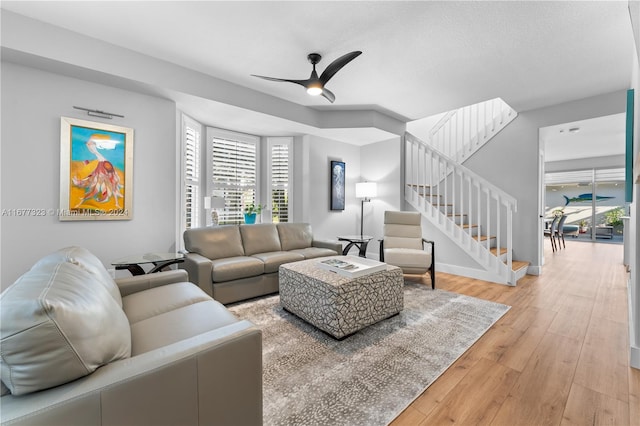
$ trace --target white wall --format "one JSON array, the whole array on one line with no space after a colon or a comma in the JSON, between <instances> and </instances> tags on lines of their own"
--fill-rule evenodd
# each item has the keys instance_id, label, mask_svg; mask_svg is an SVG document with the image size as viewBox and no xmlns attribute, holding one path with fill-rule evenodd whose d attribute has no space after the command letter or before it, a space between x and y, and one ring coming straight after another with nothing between
<instances>
[{"instance_id":1,"label":"white wall","mask_svg":"<svg viewBox=\"0 0 640 426\"><path fill-rule=\"evenodd\" d=\"M629 305L630 309L629 316L630 342L630 365L635 368L640 369L640 253L640 239L638 233L638 227L640 223L640 183L634 183L633 202L630 209L630 232L627 234L630 238L629 266L631 270L629 282ZM634 122L633 159L640 158L640 12L640 3L629 1L630 14L634 31L636 52L632 65L632 77L631 86L634 90ZM634 160L634 175L638 173L639 162Z\"/></svg>"},{"instance_id":2,"label":"white wall","mask_svg":"<svg viewBox=\"0 0 640 426\"><path fill-rule=\"evenodd\" d=\"M360 147L314 136L304 136L308 145L306 152L308 160L308 180L300 190L306 191L306 216L313 227L314 236L321 239L336 239L338 235L354 234L359 230L360 203L355 197L355 183L359 181L361 167L360 152ZM333 160L345 162L345 209L341 211L330 211L330 162Z\"/></svg>"},{"instance_id":3,"label":"white wall","mask_svg":"<svg viewBox=\"0 0 640 426\"><path fill-rule=\"evenodd\" d=\"M363 146L360 153L361 163L361 174L360 181L367 181L376 182L378 195L369 202L364 204L364 233L375 238L367 246L367 257L378 258L379 254L379 240L382 236L385 210L401 210L403 199L401 176L401 137L388 140ZM356 200L359 208L361 200ZM361 212L358 211L358 218Z\"/></svg>"},{"instance_id":4,"label":"white wall","mask_svg":"<svg viewBox=\"0 0 640 426\"><path fill-rule=\"evenodd\" d=\"M27 216L20 217L3 215L1 219L1 288L6 288L42 256L65 246L74 245L84 246L98 256L105 265L121 256L143 252L173 250L176 232L176 110L173 102L8 63L2 61L1 76L2 91L1 168L1 209L35 208L46 209L59 207L60 139L60 116L67 116L134 128L134 160L133 219L129 221L97 221L61 222L54 216L35 217ZM126 118L110 120L88 117L80 111L73 109L74 105L122 114Z\"/></svg>"}]
</instances>

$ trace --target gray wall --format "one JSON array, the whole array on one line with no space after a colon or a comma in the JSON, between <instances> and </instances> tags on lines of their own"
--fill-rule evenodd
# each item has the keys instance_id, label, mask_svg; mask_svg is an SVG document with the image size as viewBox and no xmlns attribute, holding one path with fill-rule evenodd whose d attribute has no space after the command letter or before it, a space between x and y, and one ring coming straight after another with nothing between
<instances>
[{"instance_id":1,"label":"gray wall","mask_svg":"<svg viewBox=\"0 0 640 426\"><path fill-rule=\"evenodd\" d=\"M3 215L1 219L1 285L3 290L41 257L62 247L73 245L84 246L98 256L105 265L119 257L140 252L173 250L176 233L176 110L173 102L67 77L9 63L2 61L1 76L2 91L1 170L1 209L33 208L46 209L59 207L60 139L60 116L66 116L134 128L134 160L133 219L129 221L98 221L60 222L56 216L22 217ZM71 107L75 105L123 114L126 118L109 120L90 117Z\"/></svg>"}]
</instances>

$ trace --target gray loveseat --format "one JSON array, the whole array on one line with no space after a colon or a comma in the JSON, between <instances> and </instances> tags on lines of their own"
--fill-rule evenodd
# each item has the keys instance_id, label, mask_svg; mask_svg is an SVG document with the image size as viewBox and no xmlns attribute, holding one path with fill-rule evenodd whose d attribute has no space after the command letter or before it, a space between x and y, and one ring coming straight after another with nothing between
<instances>
[{"instance_id":1,"label":"gray loveseat","mask_svg":"<svg viewBox=\"0 0 640 426\"><path fill-rule=\"evenodd\" d=\"M2 391L0 409L2 424L81 425L157 425L161 424L190 425L262 425L262 348L261 331L248 321L239 320L223 306L187 280L186 271L176 270L113 280L99 260L85 249L70 247L44 257L0 295L1 335L2 358L0 364Z\"/></svg>"},{"instance_id":2,"label":"gray loveseat","mask_svg":"<svg viewBox=\"0 0 640 426\"><path fill-rule=\"evenodd\" d=\"M342 254L342 245L337 241L315 241L310 224L301 223L280 223L278 224L234 225L190 229L184 232L185 247L188 252L185 261L180 266L188 271L190 280L198 285L216 300L225 304L273 293L278 291L278 270L280 265L301 260Z\"/></svg>"}]
</instances>

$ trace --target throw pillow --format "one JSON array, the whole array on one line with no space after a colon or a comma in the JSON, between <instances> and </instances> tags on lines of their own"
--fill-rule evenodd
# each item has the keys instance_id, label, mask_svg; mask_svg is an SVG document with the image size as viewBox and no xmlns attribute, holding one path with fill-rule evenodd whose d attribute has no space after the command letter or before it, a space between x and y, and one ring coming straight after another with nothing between
<instances>
[{"instance_id":1,"label":"throw pillow","mask_svg":"<svg viewBox=\"0 0 640 426\"><path fill-rule=\"evenodd\" d=\"M93 271L70 258L56 263L50 258L37 264L0 295L0 344L2 351L0 362L1 379L13 395L21 395L63 384L89 374L102 365L131 356L131 339L129 323L121 307Z\"/></svg>"}]
</instances>

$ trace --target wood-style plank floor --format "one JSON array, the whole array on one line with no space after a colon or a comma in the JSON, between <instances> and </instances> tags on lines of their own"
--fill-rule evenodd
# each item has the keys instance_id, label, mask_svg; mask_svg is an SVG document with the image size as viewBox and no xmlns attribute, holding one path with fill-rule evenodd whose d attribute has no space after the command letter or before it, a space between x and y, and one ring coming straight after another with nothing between
<instances>
[{"instance_id":1,"label":"wood-style plank floor","mask_svg":"<svg viewBox=\"0 0 640 426\"><path fill-rule=\"evenodd\" d=\"M554 253L549 249L546 253L543 275L537 276L524 276L514 288L441 273L437 275L437 288L511 305L510 311L501 319L393 422L392 426L419 425L640 425L640 371L629 367L628 353L629 347L627 289L627 275L622 264L623 249L621 245L578 242L567 239L566 248ZM427 277L424 285L431 285Z\"/></svg>"}]
</instances>

